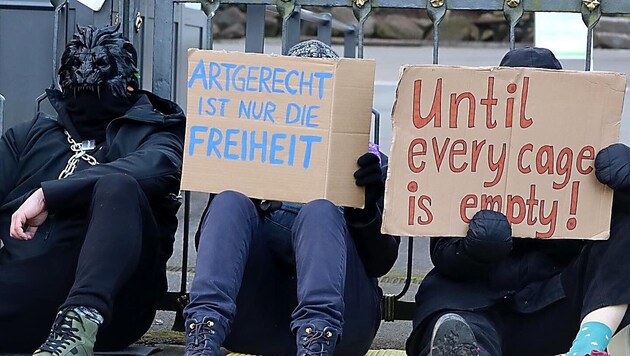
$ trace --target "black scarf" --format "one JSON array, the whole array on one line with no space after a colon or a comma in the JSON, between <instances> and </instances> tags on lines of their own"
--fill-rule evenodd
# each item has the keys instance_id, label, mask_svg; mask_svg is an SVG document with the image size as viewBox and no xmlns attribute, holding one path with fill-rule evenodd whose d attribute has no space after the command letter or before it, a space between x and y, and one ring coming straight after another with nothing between
<instances>
[{"instance_id":1,"label":"black scarf","mask_svg":"<svg viewBox=\"0 0 630 356\"><path fill-rule=\"evenodd\" d=\"M138 100L138 95L133 95L122 97L115 97L109 90L101 90L101 93L81 91L75 97L72 93L64 96L67 111L74 126L78 132L82 140L94 139L97 144L102 143L105 139L105 132L107 127L111 121L124 115L133 105Z\"/></svg>"}]
</instances>

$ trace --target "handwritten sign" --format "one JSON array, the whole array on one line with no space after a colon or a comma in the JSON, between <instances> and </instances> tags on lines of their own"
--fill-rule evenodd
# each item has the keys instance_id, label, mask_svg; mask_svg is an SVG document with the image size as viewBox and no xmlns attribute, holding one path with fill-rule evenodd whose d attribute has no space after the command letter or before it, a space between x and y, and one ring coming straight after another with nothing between
<instances>
[{"instance_id":1,"label":"handwritten sign","mask_svg":"<svg viewBox=\"0 0 630 356\"><path fill-rule=\"evenodd\" d=\"M393 114L394 135L386 189L383 231L394 234L412 236L465 236L469 221L478 210L489 209L503 212L512 224L513 234L518 237L607 239L608 235L613 191L597 181L594 172L594 159L601 148L618 141L626 78L623 74L558 71L523 68L474 68L431 66L404 67L398 88L398 95Z\"/></svg>"},{"instance_id":2,"label":"handwritten sign","mask_svg":"<svg viewBox=\"0 0 630 356\"><path fill-rule=\"evenodd\" d=\"M197 50L190 50L188 58L188 86L187 127L182 185L184 189L216 193L226 190L237 190L251 197L303 203L320 198L328 199L339 205L361 207L365 196L355 184L353 177L357 158L366 151L369 139L375 65L373 61L346 59L317 59Z\"/></svg>"}]
</instances>

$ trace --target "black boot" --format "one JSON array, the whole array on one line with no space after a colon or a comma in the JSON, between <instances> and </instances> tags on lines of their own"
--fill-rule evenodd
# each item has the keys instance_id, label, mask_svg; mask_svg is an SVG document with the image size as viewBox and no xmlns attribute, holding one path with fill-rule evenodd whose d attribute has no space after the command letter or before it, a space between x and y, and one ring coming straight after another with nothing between
<instances>
[{"instance_id":1,"label":"black boot","mask_svg":"<svg viewBox=\"0 0 630 356\"><path fill-rule=\"evenodd\" d=\"M479 356L480 350L477 344L476 339L470 327L462 317L453 313L448 313L439 318L434 327L431 342L431 351L430 356Z\"/></svg>"}]
</instances>

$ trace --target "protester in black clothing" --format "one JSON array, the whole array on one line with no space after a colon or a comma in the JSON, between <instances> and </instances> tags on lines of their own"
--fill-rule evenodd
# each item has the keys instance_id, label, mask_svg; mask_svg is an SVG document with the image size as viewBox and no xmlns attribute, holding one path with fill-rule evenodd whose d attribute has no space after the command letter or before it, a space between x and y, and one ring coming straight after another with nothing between
<instances>
[{"instance_id":1,"label":"protester in black clothing","mask_svg":"<svg viewBox=\"0 0 630 356\"><path fill-rule=\"evenodd\" d=\"M626 311L630 298L630 284L626 276L630 268L627 255L630 250L630 239L626 236L630 231L630 148L619 143L600 150L595 161L595 170L598 179L615 190L609 241L512 239L510 226L505 215L492 211L480 211L472 218L466 238L443 237L430 239L430 254L435 267L424 279L416 295L417 311L414 318L413 331L407 342L407 354L412 355L481 355L485 356L554 355L567 352L571 356L589 355L593 350L604 351L613 333L629 324L630 316ZM540 48L525 48L509 51L500 64L504 66L561 69L561 65L550 50Z\"/></svg>"},{"instance_id":2,"label":"protester in black clothing","mask_svg":"<svg viewBox=\"0 0 630 356\"><path fill-rule=\"evenodd\" d=\"M181 170L185 116L176 104L139 89L135 49L113 26L100 29L80 27L65 49L59 74L62 91L47 90L48 99L58 114L55 119L40 113L32 120L10 128L0 141L0 238L4 246L0 249L0 352L33 352L37 355L92 355L95 341L98 349L117 349L133 343L149 328L154 317L157 299L166 291L165 263L172 252L173 237L177 226L176 213L179 207L177 199Z\"/></svg>"},{"instance_id":3,"label":"protester in black clothing","mask_svg":"<svg viewBox=\"0 0 630 356\"><path fill-rule=\"evenodd\" d=\"M368 351L380 324L382 292L376 278L386 274L395 262L398 252L399 238L380 233L387 157L379 152L376 145L370 145L367 153L358 158L355 183L365 188L365 209L341 208L322 198L305 204L253 201L239 192L225 191L213 197L204 215L200 229L196 273L191 286L190 302L183 312L186 322L186 356L218 356L221 345L233 351L262 355L362 355ZM334 58L338 55L327 45L317 40L300 42L289 50L289 55L319 58Z\"/></svg>"}]
</instances>

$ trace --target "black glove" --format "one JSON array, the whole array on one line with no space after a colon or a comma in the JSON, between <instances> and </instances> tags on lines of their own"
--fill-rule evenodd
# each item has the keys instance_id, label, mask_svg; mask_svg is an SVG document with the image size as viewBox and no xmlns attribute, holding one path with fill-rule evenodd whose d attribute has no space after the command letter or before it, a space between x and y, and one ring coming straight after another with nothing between
<instances>
[{"instance_id":1,"label":"black glove","mask_svg":"<svg viewBox=\"0 0 630 356\"><path fill-rule=\"evenodd\" d=\"M375 218L378 211L377 204L382 198L384 194L384 184L382 176L382 171L379 157L372 153L365 153L356 161L360 168L354 173L355 182L357 186L365 187L365 205L363 209L346 209L346 215L351 221L358 222L370 222Z\"/></svg>"},{"instance_id":2,"label":"black glove","mask_svg":"<svg viewBox=\"0 0 630 356\"><path fill-rule=\"evenodd\" d=\"M489 263L499 261L508 256L512 249L512 232L511 227L505 215L501 213L490 210L481 210L474 215L469 225L468 231L464 241L464 250L467 255L478 262Z\"/></svg>"},{"instance_id":3,"label":"black glove","mask_svg":"<svg viewBox=\"0 0 630 356\"><path fill-rule=\"evenodd\" d=\"M626 188L630 187L630 147L620 143L616 143L605 148L599 151L595 160L595 173L598 180L602 183L607 185L613 189Z\"/></svg>"}]
</instances>

